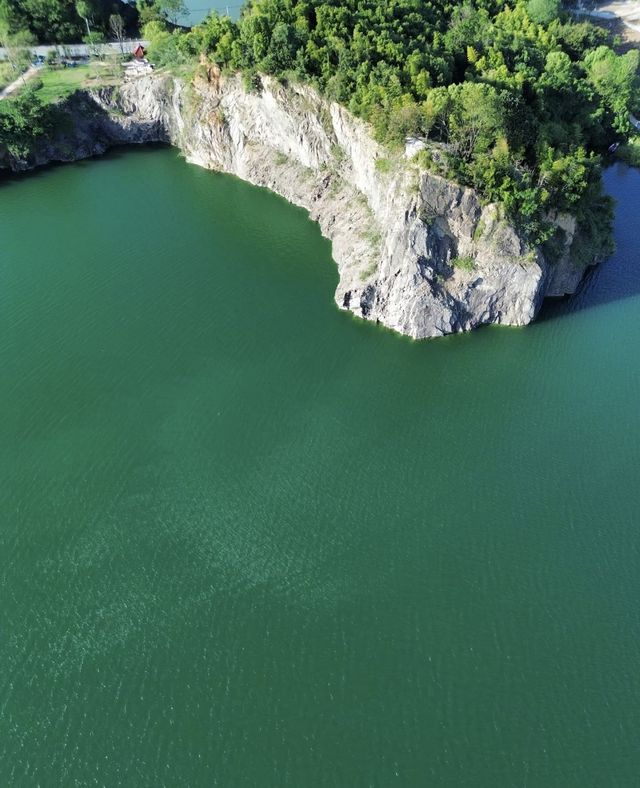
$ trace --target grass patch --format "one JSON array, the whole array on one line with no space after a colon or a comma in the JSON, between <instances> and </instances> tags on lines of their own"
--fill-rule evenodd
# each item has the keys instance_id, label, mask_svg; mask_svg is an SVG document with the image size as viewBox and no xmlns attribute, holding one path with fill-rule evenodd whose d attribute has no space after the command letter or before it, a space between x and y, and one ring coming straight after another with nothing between
<instances>
[{"instance_id":1,"label":"grass patch","mask_svg":"<svg viewBox=\"0 0 640 788\"><path fill-rule=\"evenodd\" d=\"M480 219L473 234L473 240L478 241L484 234L486 227L484 220Z\"/></svg>"},{"instance_id":2,"label":"grass patch","mask_svg":"<svg viewBox=\"0 0 640 788\"><path fill-rule=\"evenodd\" d=\"M452 267L466 271L471 271L475 266L475 262L472 256L457 256L451 260Z\"/></svg>"},{"instance_id":3,"label":"grass patch","mask_svg":"<svg viewBox=\"0 0 640 788\"><path fill-rule=\"evenodd\" d=\"M330 197L336 197L340 191L342 187L343 183L339 176L335 175L332 177L330 185L327 192Z\"/></svg>"},{"instance_id":4,"label":"grass patch","mask_svg":"<svg viewBox=\"0 0 640 788\"><path fill-rule=\"evenodd\" d=\"M431 170L434 168L435 164L431 151L427 148L422 148L424 149L418 151L414 158L414 160L420 169Z\"/></svg>"},{"instance_id":5,"label":"grass patch","mask_svg":"<svg viewBox=\"0 0 640 788\"><path fill-rule=\"evenodd\" d=\"M338 166L345 161L346 157L346 153L340 145L334 144L331 148L332 157Z\"/></svg>"},{"instance_id":6,"label":"grass patch","mask_svg":"<svg viewBox=\"0 0 640 788\"><path fill-rule=\"evenodd\" d=\"M378 265L377 259L372 259L367 267L360 272L359 277L360 281L363 282L367 281L376 272Z\"/></svg>"},{"instance_id":7,"label":"grass patch","mask_svg":"<svg viewBox=\"0 0 640 788\"><path fill-rule=\"evenodd\" d=\"M15 81L19 76L19 72L13 69L12 65L8 62L0 62L0 90L4 89L8 85Z\"/></svg>"},{"instance_id":8,"label":"grass patch","mask_svg":"<svg viewBox=\"0 0 640 788\"><path fill-rule=\"evenodd\" d=\"M275 161L276 165L281 166L285 165L289 160L288 156L282 152L278 151L275 156Z\"/></svg>"},{"instance_id":9,"label":"grass patch","mask_svg":"<svg viewBox=\"0 0 640 788\"><path fill-rule=\"evenodd\" d=\"M391 172L393 168L393 165L390 159L386 158L378 158L375 163L375 167L376 171L382 174L387 174Z\"/></svg>"},{"instance_id":10,"label":"grass patch","mask_svg":"<svg viewBox=\"0 0 640 788\"><path fill-rule=\"evenodd\" d=\"M38 78L42 84L37 93L39 97L45 104L54 102L67 97L81 88L93 87L110 82L120 81L121 69L111 65L92 64L69 68L43 68L38 73Z\"/></svg>"},{"instance_id":11,"label":"grass patch","mask_svg":"<svg viewBox=\"0 0 640 788\"><path fill-rule=\"evenodd\" d=\"M364 233L362 237L372 246L376 248L380 246L382 240L382 236L379 230L374 228L371 228Z\"/></svg>"},{"instance_id":12,"label":"grass patch","mask_svg":"<svg viewBox=\"0 0 640 788\"><path fill-rule=\"evenodd\" d=\"M207 78L207 66L200 66L197 58L184 62L166 65L161 68L156 68L156 72L162 72L181 79L188 83L194 81L197 77L201 77L206 80Z\"/></svg>"}]
</instances>

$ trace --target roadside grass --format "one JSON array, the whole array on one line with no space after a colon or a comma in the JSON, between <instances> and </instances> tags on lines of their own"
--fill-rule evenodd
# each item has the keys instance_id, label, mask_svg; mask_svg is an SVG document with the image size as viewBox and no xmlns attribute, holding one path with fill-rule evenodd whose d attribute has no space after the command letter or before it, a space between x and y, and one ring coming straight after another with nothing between
<instances>
[{"instance_id":1,"label":"roadside grass","mask_svg":"<svg viewBox=\"0 0 640 788\"><path fill-rule=\"evenodd\" d=\"M0 90L3 90L6 86L10 84L17 78L18 75L9 62L0 62Z\"/></svg>"}]
</instances>

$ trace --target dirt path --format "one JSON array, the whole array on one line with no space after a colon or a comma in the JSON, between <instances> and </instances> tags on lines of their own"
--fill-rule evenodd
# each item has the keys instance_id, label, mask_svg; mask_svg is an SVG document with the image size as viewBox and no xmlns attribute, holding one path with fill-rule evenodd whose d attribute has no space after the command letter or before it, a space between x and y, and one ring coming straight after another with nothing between
<instances>
[{"instance_id":1,"label":"dirt path","mask_svg":"<svg viewBox=\"0 0 640 788\"><path fill-rule=\"evenodd\" d=\"M0 101L10 95L18 89L23 86L23 84L34 76L38 72L38 68L36 66L32 66L15 80L3 89L0 93Z\"/></svg>"}]
</instances>

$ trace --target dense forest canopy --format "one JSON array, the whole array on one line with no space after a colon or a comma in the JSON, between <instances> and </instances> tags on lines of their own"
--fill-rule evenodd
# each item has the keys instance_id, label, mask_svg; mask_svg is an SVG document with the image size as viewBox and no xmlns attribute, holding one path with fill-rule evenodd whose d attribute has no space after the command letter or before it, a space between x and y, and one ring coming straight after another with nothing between
<instances>
[{"instance_id":1,"label":"dense forest canopy","mask_svg":"<svg viewBox=\"0 0 640 788\"><path fill-rule=\"evenodd\" d=\"M30 40L37 43L76 43L83 40L87 35L94 36L97 40L113 38L114 34L112 16L120 17L123 31L130 36L138 35L139 24L155 20L175 20L184 10L184 0L114 0L0 0L0 43L4 43L5 38L17 37L21 40Z\"/></svg>"},{"instance_id":2,"label":"dense forest canopy","mask_svg":"<svg viewBox=\"0 0 640 788\"><path fill-rule=\"evenodd\" d=\"M412 134L431 140L432 167L476 187L485 198L501 202L533 240L543 241L551 231L544 217L552 211L580 212L597 205L600 155L614 142L630 134L629 113L638 105L638 50L616 55L608 32L588 23L576 23L560 10L559 0L467 0L461 3L442 0L255 0L246 4L238 22L214 13L189 33L170 33L153 24L147 31L155 44L153 54L160 63L186 59L203 51L228 69L243 71L251 79L264 72L284 79L307 81L373 124L378 139L392 146Z\"/></svg>"}]
</instances>

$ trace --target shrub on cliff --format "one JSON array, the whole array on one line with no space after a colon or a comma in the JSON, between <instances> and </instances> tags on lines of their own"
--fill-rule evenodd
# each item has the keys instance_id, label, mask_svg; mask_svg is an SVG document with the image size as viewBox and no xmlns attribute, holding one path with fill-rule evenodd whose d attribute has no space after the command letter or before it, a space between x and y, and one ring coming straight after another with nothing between
<instances>
[{"instance_id":1,"label":"shrub on cliff","mask_svg":"<svg viewBox=\"0 0 640 788\"><path fill-rule=\"evenodd\" d=\"M53 121L52 113L54 110L42 102L37 94L38 84L30 84L19 96L0 102L0 142L15 158L21 158L27 155L36 141L44 136L51 128Z\"/></svg>"}]
</instances>

